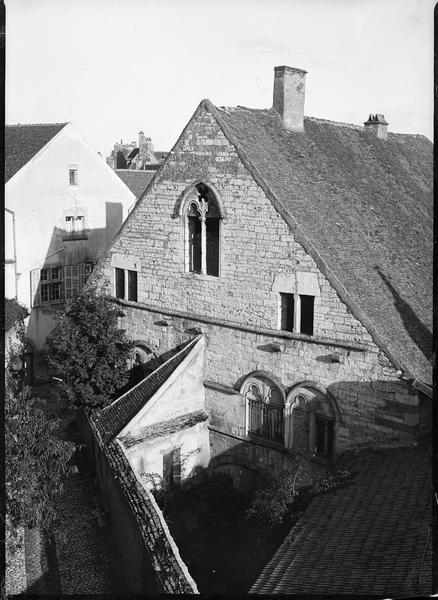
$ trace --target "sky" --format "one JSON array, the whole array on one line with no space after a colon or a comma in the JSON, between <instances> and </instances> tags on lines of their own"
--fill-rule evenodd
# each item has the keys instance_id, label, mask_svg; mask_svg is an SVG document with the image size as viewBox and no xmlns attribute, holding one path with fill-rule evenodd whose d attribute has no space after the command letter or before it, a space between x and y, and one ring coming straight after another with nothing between
<instances>
[{"instance_id":1,"label":"sky","mask_svg":"<svg viewBox=\"0 0 438 600\"><path fill-rule=\"evenodd\" d=\"M140 130L151 137L156 150L170 150L201 100L206 97L219 106L272 107L273 66L288 65L307 70L305 115L362 125L370 113L383 113L389 123L389 131L433 136L433 9L435 0L6 0L6 123L43 123L72 121L93 148L107 157L116 141L134 142Z\"/></svg>"}]
</instances>

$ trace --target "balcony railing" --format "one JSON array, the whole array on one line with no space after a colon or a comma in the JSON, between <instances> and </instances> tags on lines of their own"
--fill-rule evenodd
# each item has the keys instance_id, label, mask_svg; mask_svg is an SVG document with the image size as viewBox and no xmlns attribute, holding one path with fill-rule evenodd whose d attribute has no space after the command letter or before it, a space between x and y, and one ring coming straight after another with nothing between
<instances>
[{"instance_id":1,"label":"balcony railing","mask_svg":"<svg viewBox=\"0 0 438 600\"><path fill-rule=\"evenodd\" d=\"M284 407L282 406L268 404L255 400L248 399L249 409L249 421L248 434L282 444L284 437Z\"/></svg>"}]
</instances>

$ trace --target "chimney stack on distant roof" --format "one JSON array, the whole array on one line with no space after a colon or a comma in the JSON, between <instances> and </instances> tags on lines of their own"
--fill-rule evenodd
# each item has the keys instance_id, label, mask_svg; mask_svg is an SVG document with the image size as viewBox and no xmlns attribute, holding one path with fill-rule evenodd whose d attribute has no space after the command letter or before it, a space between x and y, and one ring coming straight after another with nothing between
<instances>
[{"instance_id":1,"label":"chimney stack on distant roof","mask_svg":"<svg viewBox=\"0 0 438 600\"><path fill-rule=\"evenodd\" d=\"M305 77L307 72L304 70L287 66L277 66L273 68L275 72L273 95L273 107L280 116L284 125L288 130L296 132L304 132L304 111L305 89Z\"/></svg>"},{"instance_id":2,"label":"chimney stack on distant roof","mask_svg":"<svg viewBox=\"0 0 438 600\"><path fill-rule=\"evenodd\" d=\"M385 119L384 114L370 114L368 120L364 123L365 129L375 134L378 139L386 140L388 135L387 129L388 127L388 123Z\"/></svg>"}]
</instances>

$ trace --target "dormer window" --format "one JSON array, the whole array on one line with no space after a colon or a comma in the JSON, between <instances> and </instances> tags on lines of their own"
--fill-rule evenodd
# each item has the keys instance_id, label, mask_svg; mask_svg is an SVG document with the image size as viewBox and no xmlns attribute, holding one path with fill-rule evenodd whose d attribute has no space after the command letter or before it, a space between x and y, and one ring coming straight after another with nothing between
<instances>
[{"instance_id":1,"label":"dormer window","mask_svg":"<svg viewBox=\"0 0 438 600\"><path fill-rule=\"evenodd\" d=\"M78 178L77 167L75 166L70 166L69 169L69 184L72 185L77 185L78 183Z\"/></svg>"},{"instance_id":2,"label":"dormer window","mask_svg":"<svg viewBox=\"0 0 438 600\"><path fill-rule=\"evenodd\" d=\"M189 200L185 214L186 242L186 268L189 272L209 275L219 277L219 271L221 214L214 192L206 185L201 183L196 186L196 195L192 193Z\"/></svg>"}]
</instances>

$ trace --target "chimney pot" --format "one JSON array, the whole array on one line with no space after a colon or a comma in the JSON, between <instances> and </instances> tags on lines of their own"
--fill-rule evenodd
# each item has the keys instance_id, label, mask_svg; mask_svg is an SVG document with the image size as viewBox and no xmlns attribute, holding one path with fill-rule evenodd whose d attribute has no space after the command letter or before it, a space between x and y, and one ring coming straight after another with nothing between
<instances>
[{"instance_id":1,"label":"chimney pot","mask_svg":"<svg viewBox=\"0 0 438 600\"><path fill-rule=\"evenodd\" d=\"M365 130L370 132L374 134L378 139L386 140L388 135L387 128L388 130L388 123L385 119L384 114L370 114L368 120L364 122Z\"/></svg>"},{"instance_id":2,"label":"chimney pot","mask_svg":"<svg viewBox=\"0 0 438 600\"><path fill-rule=\"evenodd\" d=\"M286 129L297 132L304 132L304 112L305 90L305 78L307 71L298 68L286 66L277 66L273 68L275 73L274 79L273 100L273 107L280 116Z\"/></svg>"}]
</instances>

